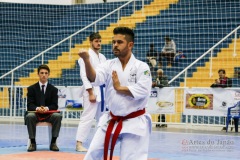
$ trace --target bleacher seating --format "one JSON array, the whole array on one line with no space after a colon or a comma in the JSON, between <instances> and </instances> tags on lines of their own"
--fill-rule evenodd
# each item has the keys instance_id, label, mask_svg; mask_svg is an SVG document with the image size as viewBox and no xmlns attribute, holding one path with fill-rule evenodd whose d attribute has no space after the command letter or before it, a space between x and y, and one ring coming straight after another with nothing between
<instances>
[{"instance_id":1,"label":"bleacher seating","mask_svg":"<svg viewBox=\"0 0 240 160\"><path fill-rule=\"evenodd\" d=\"M207 4L207 0L199 0L195 1L183 0L176 4L172 4L168 10L163 11L157 16L148 17L146 22L137 25L135 31L138 36L138 38L135 43L136 52L147 53L150 43L159 42L161 43L155 44L155 48L160 52L164 44L164 36L169 35L173 38L176 43L177 49L181 51L187 55L187 59L183 59L184 63L178 63L178 65L171 68L164 68L165 75L168 75L169 79L173 78L179 71L183 69L194 61L205 52L238 26L240 21L240 17L235 14L240 13L239 6L240 8L240 3L236 2L226 3L226 1L219 1L215 4L214 9L212 6L204 5L202 4ZM214 57L219 52L222 47L226 47L232 41L231 37L226 41L214 50ZM209 61L208 55L197 63L194 67L201 66L206 62ZM191 77L193 72L192 69L188 71L188 76ZM179 86L179 82L174 82L170 85L175 86ZM188 33L189 28L191 28L191 34ZM149 26L151 26L151 32L149 32ZM235 80L233 86L236 86ZM147 39L147 41L143 41L143 39ZM184 77L182 76L182 82Z\"/></svg>"},{"instance_id":2,"label":"bleacher seating","mask_svg":"<svg viewBox=\"0 0 240 160\"><path fill-rule=\"evenodd\" d=\"M3 3L2 2L0 7L1 11L2 21L0 28L2 32L0 32L0 37L3 37L0 46L0 52L1 56L0 63L0 75L2 75L33 57L39 53L50 47L65 38L88 25L109 13L125 3L127 2L113 2L115 3L110 3L71 5L64 6L60 5L47 5L25 4ZM49 60L57 59L58 56L69 50L69 42L65 42L52 50L51 50L44 55L44 63L48 63ZM29 68L36 68L41 62L41 56L30 63L21 68L16 78L27 76L25 73L29 73ZM94 25L86 30L76 38L72 38L72 44L81 43L94 31ZM101 21L98 25L98 30L106 28L109 24L117 21L118 17L117 12L116 13ZM127 16L133 13L133 5L129 5L128 7L122 9L119 16ZM64 71L62 77L77 78L76 82L73 84L82 85L78 75L72 76L70 71ZM64 84L62 80L51 80L58 83L55 85L73 85L71 84ZM142 2L137 0L135 9L140 9ZM2 84L11 84L6 82L9 80L4 79ZM77 65L74 69L79 73L79 68ZM147 0L144 4L149 4L152 0ZM13 56L14 58L14 64L13 61Z\"/></svg>"},{"instance_id":3,"label":"bleacher seating","mask_svg":"<svg viewBox=\"0 0 240 160\"><path fill-rule=\"evenodd\" d=\"M179 62L171 68L164 68L165 73L170 80L178 73L195 60L235 28L239 25L240 19L238 15L239 11L240 3L236 2L227 3L223 0L216 3L216 8L211 8L211 6L203 5L208 0L198 0L194 1L186 0L182 0L177 3L170 5L169 9L161 11L159 15L153 16L148 16L146 21L142 23L138 23L134 29L137 38L135 42L134 52L138 58L145 61L146 54L150 44L154 42L160 42L154 45L159 52L164 44L164 35L170 35L175 41L177 46L177 50L180 50L187 54L187 59L182 60L184 63ZM1 15L8 15L4 18L0 29L3 31L0 36L4 37L0 47L0 53L2 57L0 60L0 75L5 73L56 43L103 16L126 2L112 2L114 3L86 4L68 6L48 5L48 8L43 5L20 4L2 3L1 8ZM80 77L74 74L79 73L79 68L76 63L75 68L63 70L61 77L51 79L55 85L81 85ZM69 50L69 46L68 41L64 43L44 55L45 63L51 60L57 59L62 53ZM25 76L41 63L41 56L32 62L24 66L17 75L16 79ZM112 23L117 21L117 13L99 22L98 29L103 30ZM91 27L72 40L73 46L84 41L94 29ZM196 67L202 66L207 61L209 56L206 56L187 72L189 77L196 71ZM106 58L113 58L110 44L103 44L101 52L108 56ZM231 37L221 45L214 50L214 57L217 53L223 47L227 47L232 40ZM120 16L128 16L132 14L132 5L120 12ZM184 75L180 80L178 79L170 85L179 87L179 83L183 81ZM141 1L137 1L137 10L141 9ZM94 10L90 10L87 8L96 8L94 16L90 16ZM17 57L17 61L12 62L13 56ZM146 0L144 4L150 4L151 0ZM191 34L187 33L188 28L191 28ZM71 80L72 84L68 84L66 80ZM28 24L27 28L22 27L26 24ZM6 78L3 84L7 83ZM24 30L19 31L19 27ZM233 79L233 85L236 85ZM11 12L8 8L12 8ZM221 16L221 21L218 20ZM151 25L151 30L148 29ZM5 19L9 17L9 20Z\"/></svg>"}]
</instances>

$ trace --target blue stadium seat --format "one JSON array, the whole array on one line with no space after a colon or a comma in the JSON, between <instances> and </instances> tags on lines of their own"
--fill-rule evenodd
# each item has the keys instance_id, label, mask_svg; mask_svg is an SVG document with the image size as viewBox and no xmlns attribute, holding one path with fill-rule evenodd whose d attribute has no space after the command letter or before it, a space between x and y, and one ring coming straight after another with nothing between
<instances>
[{"instance_id":1,"label":"blue stadium seat","mask_svg":"<svg viewBox=\"0 0 240 160\"><path fill-rule=\"evenodd\" d=\"M69 6L49 5L21 4L1 3L1 15L6 16L2 19L0 36L3 37L0 46L0 52L1 56L0 63L0 74L3 74L48 48L77 31L81 29L127 2L110 2L112 3L89 4L73 5ZM240 20L239 13L240 3L232 0L230 4L220 0L214 7L204 5L209 0L196 0L192 1L186 0L182 0L175 4L171 4L169 9L161 11L159 15L147 17L146 21L142 23L138 23L134 29L136 35L135 46L133 51L139 59L145 61L146 54L149 47L150 43L157 41L156 49L160 52L164 44L164 39L165 35L169 35L176 41L177 49L183 51L187 56L183 63L174 64L173 68L164 68L170 79L174 77L176 73L182 70L205 52L235 28L239 25ZM57 78L50 79L58 85L67 85L69 79L73 85L78 85L82 83L79 76L74 80L79 73L79 68L77 64L74 69L67 70L63 70L62 79ZM59 46L44 55L45 61L56 59L61 53L69 50L69 44L66 42ZM112 23L118 22L118 13L115 13L97 24L97 30L103 30ZM82 43L94 29L94 25L82 33L72 39L73 46L77 43ZM30 68L37 67L41 62L41 57L25 66L21 71L22 74L16 74L18 78L32 71ZM101 52L105 54L109 60L114 57L111 44L103 45ZM130 16L133 12L133 5L129 5L120 12L120 16ZM207 61L209 56L207 56L197 63L194 67L187 72L190 77L195 70L197 66L201 66ZM214 57L222 47L226 47L231 41L231 37L214 50ZM174 86L179 86L179 83L183 81L183 77L180 78L171 84ZM139 10L142 6L142 0L136 1L136 9ZM18 62L11 63L13 57L8 55L11 54L18 58ZM144 4L150 4L153 0L145 0ZM186 33L191 27L191 34ZM233 85L239 85L234 82L238 80L234 80ZM88 16L93 14L96 16Z\"/></svg>"}]
</instances>

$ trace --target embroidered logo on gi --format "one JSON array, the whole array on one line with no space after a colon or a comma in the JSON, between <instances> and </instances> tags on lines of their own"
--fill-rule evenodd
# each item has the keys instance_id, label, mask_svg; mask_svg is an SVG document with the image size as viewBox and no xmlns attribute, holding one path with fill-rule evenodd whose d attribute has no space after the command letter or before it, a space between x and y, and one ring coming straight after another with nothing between
<instances>
[{"instance_id":1,"label":"embroidered logo on gi","mask_svg":"<svg viewBox=\"0 0 240 160\"><path fill-rule=\"evenodd\" d=\"M150 76L150 72L151 71L148 70L144 71L144 75Z\"/></svg>"},{"instance_id":2,"label":"embroidered logo on gi","mask_svg":"<svg viewBox=\"0 0 240 160\"><path fill-rule=\"evenodd\" d=\"M136 84L136 73L130 73L130 76L128 80L130 82L135 82Z\"/></svg>"}]
</instances>

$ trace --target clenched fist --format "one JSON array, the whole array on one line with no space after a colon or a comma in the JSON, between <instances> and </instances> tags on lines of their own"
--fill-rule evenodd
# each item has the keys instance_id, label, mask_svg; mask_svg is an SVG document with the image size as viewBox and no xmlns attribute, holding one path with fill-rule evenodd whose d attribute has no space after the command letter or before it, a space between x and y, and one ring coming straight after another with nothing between
<instances>
[{"instance_id":1,"label":"clenched fist","mask_svg":"<svg viewBox=\"0 0 240 160\"><path fill-rule=\"evenodd\" d=\"M81 58L85 59L89 59L89 54L87 50L85 49L80 49L78 54Z\"/></svg>"}]
</instances>

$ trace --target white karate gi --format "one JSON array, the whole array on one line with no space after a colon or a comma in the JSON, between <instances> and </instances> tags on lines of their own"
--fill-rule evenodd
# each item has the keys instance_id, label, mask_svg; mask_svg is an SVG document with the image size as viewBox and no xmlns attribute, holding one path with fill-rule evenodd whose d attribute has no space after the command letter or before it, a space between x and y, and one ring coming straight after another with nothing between
<instances>
[{"instance_id":1,"label":"white karate gi","mask_svg":"<svg viewBox=\"0 0 240 160\"><path fill-rule=\"evenodd\" d=\"M106 62L97 67L96 72L96 77L94 85L98 85L105 84L106 86L106 102L108 105L109 109L114 115L119 116L125 116L131 113L145 108L151 91L152 80L150 72L149 66L145 63L136 59L132 53L130 60L123 71L121 63L118 58L113 59ZM147 160L148 153L149 139L151 131L151 118L149 114L145 113L146 114L134 118L123 121L123 126L119 136L118 140L121 144L121 149L120 154L121 160ZM94 137L86 155L84 160L102 160L104 146L104 142L106 130L108 125L108 122L111 118L109 112L105 112L101 118L98 124L98 129ZM116 70L121 86L127 86L134 97L132 97L117 93L113 86L112 77L112 71ZM116 125L116 123L113 130L114 133Z\"/></svg>"},{"instance_id":2,"label":"white karate gi","mask_svg":"<svg viewBox=\"0 0 240 160\"><path fill-rule=\"evenodd\" d=\"M78 61L78 62L80 66L80 75L83 82L83 91L84 89L83 96L83 107L84 107L82 115L81 115L76 136L76 140L78 141L85 142L88 136L93 122L95 117L98 122L100 117L103 113L102 111L101 113L101 96L100 87L98 86L93 87L86 75L85 65L84 61L80 58ZM99 53L98 55L91 49L89 49L89 51L90 61L93 67L94 68L95 68L100 64L106 61L106 57L103 54ZM96 103L91 103L89 100L89 94L87 90L85 90L90 88L93 88L93 91L96 97ZM105 112L105 107L104 110Z\"/></svg>"}]
</instances>

